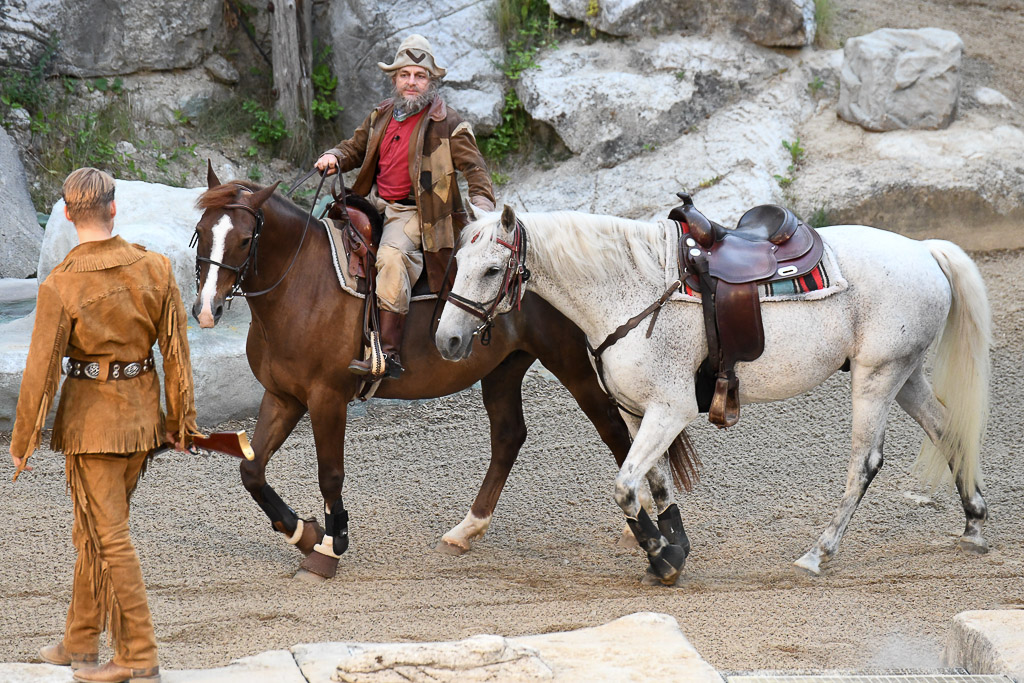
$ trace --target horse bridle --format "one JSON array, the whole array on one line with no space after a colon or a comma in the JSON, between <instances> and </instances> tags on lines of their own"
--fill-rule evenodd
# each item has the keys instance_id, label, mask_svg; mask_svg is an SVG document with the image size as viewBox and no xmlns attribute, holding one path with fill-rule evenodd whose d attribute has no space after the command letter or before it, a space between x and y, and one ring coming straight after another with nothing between
<instances>
[{"instance_id":1,"label":"horse bridle","mask_svg":"<svg viewBox=\"0 0 1024 683\"><path fill-rule=\"evenodd\" d=\"M506 297L511 298L516 309L520 307L525 283L530 279L530 271L525 265L527 242L526 230L517 217L511 243L496 237L496 242L510 250L509 258L504 269L502 284L496 296L488 302L477 302L449 291L447 297L453 304L483 321L473 332L474 337L480 336L481 344L486 346L490 340L490 332L494 322L496 310Z\"/></svg>"},{"instance_id":2,"label":"horse bridle","mask_svg":"<svg viewBox=\"0 0 1024 683\"><path fill-rule=\"evenodd\" d=\"M199 289L201 276L201 263L205 263L232 271L235 275L235 280L224 300L229 302L236 296L247 296L241 289L242 283L248 271L249 264L252 263L254 272L256 272L255 259L259 238L264 221L264 215L262 209L254 209L250 206L240 203L225 204L224 209L240 209L248 212L254 216L256 223L249 245L249 250L243 262L237 266L233 266L202 256L196 255L195 273L197 289ZM189 245L190 248L195 248L198 242L199 234L197 225ZM236 186L243 192L253 193L250 189L241 185Z\"/></svg>"},{"instance_id":3,"label":"horse bridle","mask_svg":"<svg viewBox=\"0 0 1024 683\"><path fill-rule=\"evenodd\" d=\"M322 175L297 248L288 267L276 282L268 288L254 292L241 291L242 283L248 272L248 266L252 262L254 273L257 273L256 258L259 238L264 222L264 214L262 208L257 209L242 203L225 204L224 209L241 209L253 215L256 221L245 260L238 266L232 266L201 256L196 256L195 278L198 291L200 284L200 263L206 263L226 269L235 273L235 280L224 301L230 302L236 295L248 298L266 294L275 289L291 271L302 248L314 210L326 177ZM190 248L195 248L199 240L198 224L189 243ZM241 191L253 194L252 190L240 184L235 184ZM303 177L299 184L313 174L318 169L314 168L310 173ZM299 186L295 185L292 192Z\"/></svg>"}]
</instances>

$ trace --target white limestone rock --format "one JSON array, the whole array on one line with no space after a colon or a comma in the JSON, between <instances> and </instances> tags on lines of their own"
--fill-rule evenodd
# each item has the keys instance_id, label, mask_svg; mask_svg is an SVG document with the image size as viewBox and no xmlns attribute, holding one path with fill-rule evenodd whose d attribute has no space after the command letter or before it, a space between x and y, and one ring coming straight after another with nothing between
<instances>
[{"instance_id":1,"label":"white limestone rock","mask_svg":"<svg viewBox=\"0 0 1024 683\"><path fill-rule=\"evenodd\" d=\"M402 40L410 34L419 33L428 39L439 62L448 69L443 83L456 111L472 124L478 134L488 134L500 121L504 77L501 70L504 55L491 14L493 5L486 0L463 2L444 0L427 4L412 0L399 0L393 3L380 3L373 0L345 0L331 3L328 16L329 34L323 37L331 43L333 72L338 76L337 99L344 109L339 116L341 128L349 136L376 105L391 94L391 82L377 66L378 62L391 63ZM455 105L455 101L472 106L466 112Z\"/></svg>"},{"instance_id":2,"label":"white limestone rock","mask_svg":"<svg viewBox=\"0 0 1024 683\"><path fill-rule=\"evenodd\" d=\"M723 13L719 20L733 25L750 40L760 45L780 47L800 47L812 44L817 30L814 0L734 0L719 4L719 11Z\"/></svg>"},{"instance_id":3,"label":"white limestone rock","mask_svg":"<svg viewBox=\"0 0 1024 683\"><path fill-rule=\"evenodd\" d=\"M603 169L670 143L726 104L737 99L752 84L777 71L783 59L769 51L722 38L675 37L644 40L623 44L597 44L569 43L539 59L539 68L525 72L515 88L527 111L534 118L551 126L570 150Z\"/></svg>"},{"instance_id":4,"label":"white limestone rock","mask_svg":"<svg viewBox=\"0 0 1024 683\"><path fill-rule=\"evenodd\" d=\"M0 277L26 278L34 275L43 237L43 231L39 224L28 190L27 179L18 150L10 136L0 126L0 217Z\"/></svg>"},{"instance_id":5,"label":"white limestone rock","mask_svg":"<svg viewBox=\"0 0 1024 683\"><path fill-rule=\"evenodd\" d=\"M1009 676L1016 681L1024 681L1024 610L980 610L961 612L954 617L943 655L943 663L948 666L965 668L973 674L980 675L988 674Z\"/></svg>"},{"instance_id":6,"label":"white limestone rock","mask_svg":"<svg viewBox=\"0 0 1024 683\"><path fill-rule=\"evenodd\" d=\"M549 5L554 14L584 22L597 30L611 35L641 37L669 31L682 30L695 31L701 27L707 5L691 0L550 0Z\"/></svg>"},{"instance_id":7,"label":"white limestone rock","mask_svg":"<svg viewBox=\"0 0 1024 683\"><path fill-rule=\"evenodd\" d=\"M960 69L964 44L955 32L936 28L916 29L881 29L866 35L849 39L844 46L845 58L840 78L839 116L874 132L913 128L933 129L948 127L955 117L961 86Z\"/></svg>"},{"instance_id":8,"label":"white limestone rock","mask_svg":"<svg viewBox=\"0 0 1024 683\"><path fill-rule=\"evenodd\" d=\"M167 0L163 2L108 2L104 0L8 0L0 17L0 64L30 66L45 49L54 34L59 36L54 63L56 73L80 77L107 76L149 70L165 70L198 66L211 51L221 27L223 8L222 0Z\"/></svg>"}]
</instances>

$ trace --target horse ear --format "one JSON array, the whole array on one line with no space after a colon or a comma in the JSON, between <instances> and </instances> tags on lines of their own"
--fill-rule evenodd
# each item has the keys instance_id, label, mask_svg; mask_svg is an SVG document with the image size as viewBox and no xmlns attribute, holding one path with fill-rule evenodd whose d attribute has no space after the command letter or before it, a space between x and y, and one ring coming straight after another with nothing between
<instances>
[{"instance_id":1,"label":"horse ear","mask_svg":"<svg viewBox=\"0 0 1024 683\"><path fill-rule=\"evenodd\" d=\"M504 205L501 217L501 224L505 232L510 232L515 228L516 222L516 217L514 209L510 206L506 204Z\"/></svg>"},{"instance_id":2,"label":"horse ear","mask_svg":"<svg viewBox=\"0 0 1024 683\"><path fill-rule=\"evenodd\" d=\"M262 189L254 193L252 199L252 204L253 208L258 208L266 201L267 201L277 188L281 181L279 180L272 185Z\"/></svg>"},{"instance_id":3,"label":"horse ear","mask_svg":"<svg viewBox=\"0 0 1024 683\"><path fill-rule=\"evenodd\" d=\"M207 171L208 188L211 189L218 186L222 184L217 177L213 169L212 165L212 161L208 158L208 173Z\"/></svg>"}]
</instances>

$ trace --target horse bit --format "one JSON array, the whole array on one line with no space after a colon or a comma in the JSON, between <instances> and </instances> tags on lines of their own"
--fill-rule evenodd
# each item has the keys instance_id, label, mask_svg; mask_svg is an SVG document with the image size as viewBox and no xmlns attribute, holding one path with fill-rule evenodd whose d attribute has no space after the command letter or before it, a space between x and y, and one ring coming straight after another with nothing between
<instances>
[{"instance_id":1,"label":"horse bit","mask_svg":"<svg viewBox=\"0 0 1024 683\"><path fill-rule=\"evenodd\" d=\"M511 244L497 237L496 242L510 250L510 255L505 267L501 286L496 296L492 300L485 302L478 302L458 295L453 292L448 293L447 298L456 306L479 318L483 321L473 332L474 337L480 336L481 344L485 346L489 344L491 329L494 323L495 312L501 302L507 297L514 297L516 310L520 309L525 283L530 279L530 272L525 263L527 243L526 230L517 217Z\"/></svg>"}]
</instances>

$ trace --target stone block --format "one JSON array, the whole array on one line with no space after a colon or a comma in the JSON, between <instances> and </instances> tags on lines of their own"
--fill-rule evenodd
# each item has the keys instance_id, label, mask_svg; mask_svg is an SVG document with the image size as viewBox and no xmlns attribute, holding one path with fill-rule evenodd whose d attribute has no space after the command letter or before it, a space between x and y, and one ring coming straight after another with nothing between
<instances>
[{"instance_id":1,"label":"stone block","mask_svg":"<svg viewBox=\"0 0 1024 683\"><path fill-rule=\"evenodd\" d=\"M25 278L35 275L44 232L38 222L29 193L26 174L16 145L4 129L0 127L0 222L0 278Z\"/></svg>"},{"instance_id":2,"label":"stone block","mask_svg":"<svg viewBox=\"0 0 1024 683\"><path fill-rule=\"evenodd\" d=\"M961 85L960 69L964 44L956 33L938 28L916 29L881 29L866 35L849 39L844 47L844 61L840 76L840 95L837 111L842 118L873 131L885 131L910 128L935 129L949 126L956 114Z\"/></svg>"},{"instance_id":3,"label":"stone block","mask_svg":"<svg viewBox=\"0 0 1024 683\"><path fill-rule=\"evenodd\" d=\"M1010 610L978 610L961 612L954 617L943 655L943 664L954 667L961 667L976 675L999 674L1009 676L1017 683L1024 683L1024 609Z\"/></svg>"}]
</instances>

